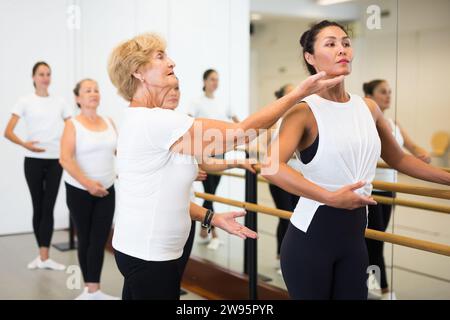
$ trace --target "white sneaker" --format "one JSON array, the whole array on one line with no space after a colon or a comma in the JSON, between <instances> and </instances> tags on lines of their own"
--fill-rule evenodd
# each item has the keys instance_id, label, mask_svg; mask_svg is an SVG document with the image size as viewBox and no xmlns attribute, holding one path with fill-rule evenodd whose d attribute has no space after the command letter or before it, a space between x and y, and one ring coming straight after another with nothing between
<instances>
[{"instance_id":1,"label":"white sneaker","mask_svg":"<svg viewBox=\"0 0 450 320\"><path fill-rule=\"evenodd\" d=\"M210 242L207 246L208 249L212 250L216 250L224 243L218 238L212 238Z\"/></svg>"},{"instance_id":2,"label":"white sneaker","mask_svg":"<svg viewBox=\"0 0 450 320\"><path fill-rule=\"evenodd\" d=\"M368 291L368 300L380 300L382 299L382 295L380 291L381 290L372 289Z\"/></svg>"},{"instance_id":3,"label":"white sneaker","mask_svg":"<svg viewBox=\"0 0 450 320\"><path fill-rule=\"evenodd\" d=\"M50 259L48 259L44 261L41 261L40 258L37 264L37 268L42 269L56 270L61 271L65 270L66 266L62 264L60 264Z\"/></svg>"},{"instance_id":4,"label":"white sneaker","mask_svg":"<svg viewBox=\"0 0 450 320\"><path fill-rule=\"evenodd\" d=\"M83 292L73 300L88 300L88 298L87 294L88 288L86 287L84 287Z\"/></svg>"},{"instance_id":5,"label":"white sneaker","mask_svg":"<svg viewBox=\"0 0 450 320\"><path fill-rule=\"evenodd\" d=\"M282 272L281 268L277 268L277 271L276 271L278 275L282 276Z\"/></svg>"},{"instance_id":6,"label":"white sneaker","mask_svg":"<svg viewBox=\"0 0 450 320\"><path fill-rule=\"evenodd\" d=\"M86 286L83 291L75 300L92 300L90 301L97 300L120 300L120 298L103 293L101 290L97 290L96 292L90 293L89 294L88 289Z\"/></svg>"},{"instance_id":7,"label":"white sneaker","mask_svg":"<svg viewBox=\"0 0 450 320\"><path fill-rule=\"evenodd\" d=\"M39 256L36 258L27 265L27 268L30 269L34 269L38 268L38 263L40 262L40 258Z\"/></svg>"},{"instance_id":8,"label":"white sneaker","mask_svg":"<svg viewBox=\"0 0 450 320\"><path fill-rule=\"evenodd\" d=\"M199 236L197 240L197 243L200 244L204 245L209 244L211 240L210 235L209 235L206 237Z\"/></svg>"},{"instance_id":9,"label":"white sneaker","mask_svg":"<svg viewBox=\"0 0 450 320\"><path fill-rule=\"evenodd\" d=\"M394 292L386 292L388 293L383 293L381 299L382 300L397 300L396 296Z\"/></svg>"},{"instance_id":10,"label":"white sneaker","mask_svg":"<svg viewBox=\"0 0 450 320\"><path fill-rule=\"evenodd\" d=\"M109 295L99 290L98 291L94 293L96 299L93 300L122 300L120 299L122 298L110 295Z\"/></svg>"}]
</instances>

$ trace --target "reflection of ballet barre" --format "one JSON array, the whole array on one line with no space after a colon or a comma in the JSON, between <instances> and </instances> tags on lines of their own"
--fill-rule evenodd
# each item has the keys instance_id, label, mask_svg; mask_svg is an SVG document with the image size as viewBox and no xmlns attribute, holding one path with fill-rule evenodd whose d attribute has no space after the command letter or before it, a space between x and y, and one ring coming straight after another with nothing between
<instances>
[{"instance_id":1,"label":"reflection of ballet barre","mask_svg":"<svg viewBox=\"0 0 450 320\"><path fill-rule=\"evenodd\" d=\"M424 187L415 186L393 183L389 183L374 181L373 186L378 189L418 195L446 199L450 199L450 190L433 189ZM385 204L392 204L421 209L444 213L450 213L450 206L432 204L428 203L404 199L384 197L374 195L373 197L377 202ZM208 172L209 175L219 175L240 178L244 178L244 175L235 173L223 172ZM265 178L258 176L258 182L269 183Z\"/></svg>"},{"instance_id":2,"label":"reflection of ballet barre","mask_svg":"<svg viewBox=\"0 0 450 320\"><path fill-rule=\"evenodd\" d=\"M395 205L399 205L414 208L422 209L427 210L449 214L450 212L450 206L441 205L433 204L405 199L393 198L381 196L373 195L373 198L379 203L384 204Z\"/></svg>"},{"instance_id":3,"label":"reflection of ballet barre","mask_svg":"<svg viewBox=\"0 0 450 320\"><path fill-rule=\"evenodd\" d=\"M382 162L378 162L377 164L377 168L383 168L392 169L387 164ZM436 167L438 168L445 171L450 173L450 168L442 167Z\"/></svg>"},{"instance_id":4,"label":"reflection of ballet barre","mask_svg":"<svg viewBox=\"0 0 450 320\"><path fill-rule=\"evenodd\" d=\"M390 191L395 192L411 194L430 197L436 198L440 198L450 200L450 190L438 189L412 185L396 183L392 183L380 181L373 181L372 184L375 189ZM245 176L241 174L230 173L221 171L223 172L207 172L207 174L212 175L219 175L235 177L240 178L244 178ZM258 176L258 181L266 183L270 183L262 177Z\"/></svg>"},{"instance_id":5,"label":"reflection of ballet barre","mask_svg":"<svg viewBox=\"0 0 450 320\"><path fill-rule=\"evenodd\" d=\"M367 228L365 234L366 238L382 241L417 249L443 255L450 256L450 246L417 239L374 230ZM195 192L195 196L202 199L221 203L245 209L245 210L262 213L282 218L289 219L292 213L288 211L272 208L251 203L238 201L217 196L211 194Z\"/></svg>"},{"instance_id":6,"label":"reflection of ballet barre","mask_svg":"<svg viewBox=\"0 0 450 320\"><path fill-rule=\"evenodd\" d=\"M378 162L377 164L377 168L390 169L392 168L387 164L383 162ZM238 151L248 152L248 150L244 148L239 148L239 147L233 150ZM438 168L445 171L450 173L450 168L444 167L436 167ZM259 173L260 170L260 165L258 164L255 167ZM296 159L294 156L293 159ZM255 151L253 150L253 152L257 152ZM251 149L250 152L252 151Z\"/></svg>"}]
</instances>

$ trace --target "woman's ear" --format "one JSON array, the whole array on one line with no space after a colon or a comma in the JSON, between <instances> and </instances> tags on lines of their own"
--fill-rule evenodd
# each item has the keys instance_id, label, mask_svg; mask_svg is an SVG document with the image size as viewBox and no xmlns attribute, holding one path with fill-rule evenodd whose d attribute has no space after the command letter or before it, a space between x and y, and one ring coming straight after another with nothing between
<instances>
[{"instance_id":1,"label":"woman's ear","mask_svg":"<svg viewBox=\"0 0 450 320\"><path fill-rule=\"evenodd\" d=\"M314 66L315 62L314 56L310 53L309 52L305 52L304 56L306 61L307 61L307 63L313 66Z\"/></svg>"},{"instance_id":2,"label":"woman's ear","mask_svg":"<svg viewBox=\"0 0 450 320\"><path fill-rule=\"evenodd\" d=\"M78 104L80 104L80 97L79 96L75 96L75 102Z\"/></svg>"},{"instance_id":3,"label":"woman's ear","mask_svg":"<svg viewBox=\"0 0 450 320\"><path fill-rule=\"evenodd\" d=\"M137 79L142 82L144 81L143 77L140 73L136 72L132 73L132 76L136 78Z\"/></svg>"}]
</instances>

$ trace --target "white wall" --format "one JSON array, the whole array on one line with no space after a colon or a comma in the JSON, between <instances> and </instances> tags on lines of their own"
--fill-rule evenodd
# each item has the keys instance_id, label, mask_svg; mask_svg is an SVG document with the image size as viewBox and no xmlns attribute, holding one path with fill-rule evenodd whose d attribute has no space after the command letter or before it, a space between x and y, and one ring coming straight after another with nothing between
<instances>
[{"instance_id":1,"label":"white wall","mask_svg":"<svg viewBox=\"0 0 450 320\"><path fill-rule=\"evenodd\" d=\"M119 126L122 112L128 103L118 96L108 77L106 67L108 54L116 44L139 33L150 31L161 33L168 41L168 52L177 64L175 70L180 80L182 95L181 105L182 110L189 100L201 94L201 76L206 68L217 68L221 79L219 96L241 118L248 114L249 42L249 2L245 0L192 0L188 1L176 0L66 0L5 0L0 2L0 36L2 43L0 54L0 106L0 128L5 128L12 106L20 96L30 93L33 89L30 77L32 64L41 58L51 65L53 73L51 93L64 96L69 102L73 102L71 91L77 81L85 77L90 77L98 81L102 96L99 112L112 116ZM0 169L0 234L6 234L31 231L31 201L26 185L23 172L23 158L21 149L2 138L0 142L0 153L2 157ZM55 228L65 228L68 222L68 214L65 204L64 187L61 187L55 211ZM81 10L80 30L66 28L68 16L66 12L69 5L78 5ZM224 179L221 188L222 195L238 199L243 199L244 190L242 185L237 185ZM23 137L24 133L19 123L18 133Z\"/></svg>"}]
</instances>

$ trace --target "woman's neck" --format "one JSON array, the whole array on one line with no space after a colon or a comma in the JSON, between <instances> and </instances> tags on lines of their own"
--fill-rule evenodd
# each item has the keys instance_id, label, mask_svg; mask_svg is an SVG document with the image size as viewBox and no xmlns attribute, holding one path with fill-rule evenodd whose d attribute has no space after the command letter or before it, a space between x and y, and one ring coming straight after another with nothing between
<instances>
[{"instance_id":1,"label":"woman's neck","mask_svg":"<svg viewBox=\"0 0 450 320\"><path fill-rule=\"evenodd\" d=\"M327 100L338 102L346 102L350 99L345 89L345 86L343 82L342 82L333 87L319 92L318 95Z\"/></svg>"},{"instance_id":2,"label":"woman's neck","mask_svg":"<svg viewBox=\"0 0 450 320\"><path fill-rule=\"evenodd\" d=\"M205 96L208 98L213 99L214 97L214 92L212 91L205 91Z\"/></svg>"},{"instance_id":3,"label":"woman's neck","mask_svg":"<svg viewBox=\"0 0 450 320\"><path fill-rule=\"evenodd\" d=\"M80 115L84 118L91 121L94 121L98 119L98 116L96 108L94 109L82 108L81 111Z\"/></svg>"},{"instance_id":4,"label":"woman's neck","mask_svg":"<svg viewBox=\"0 0 450 320\"><path fill-rule=\"evenodd\" d=\"M37 96L44 97L48 97L49 95L48 90L46 89L40 89L36 88L35 93Z\"/></svg>"},{"instance_id":5,"label":"woman's neck","mask_svg":"<svg viewBox=\"0 0 450 320\"><path fill-rule=\"evenodd\" d=\"M148 88L140 86L137 90L130 102L130 107L145 107L150 108L161 107L163 103L165 97L169 92L171 88L170 87L166 88Z\"/></svg>"}]
</instances>

